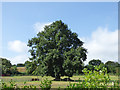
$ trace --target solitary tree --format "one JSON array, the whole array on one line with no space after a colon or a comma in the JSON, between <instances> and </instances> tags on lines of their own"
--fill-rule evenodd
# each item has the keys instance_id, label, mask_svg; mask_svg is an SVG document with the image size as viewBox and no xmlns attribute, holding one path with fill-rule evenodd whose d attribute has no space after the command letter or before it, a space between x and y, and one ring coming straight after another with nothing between
<instances>
[{"instance_id":1,"label":"solitary tree","mask_svg":"<svg viewBox=\"0 0 120 90\"><path fill-rule=\"evenodd\" d=\"M66 24L65 24L60 20L61 21L56 21L54 22L50 25L44 27L44 31L38 33L37 36L28 41L28 46L32 48L28 51L30 52L32 57L30 59L32 63L30 64L35 65L34 71L32 72L36 73L35 72L40 74L44 76L45 75L55 77L55 79L60 79L60 76L66 76L64 75L71 77L76 70L81 71L83 63L86 59L86 55L87 51L83 46L82 48L83 42L79 39L77 34L72 32L71 31Z\"/></svg>"}]
</instances>

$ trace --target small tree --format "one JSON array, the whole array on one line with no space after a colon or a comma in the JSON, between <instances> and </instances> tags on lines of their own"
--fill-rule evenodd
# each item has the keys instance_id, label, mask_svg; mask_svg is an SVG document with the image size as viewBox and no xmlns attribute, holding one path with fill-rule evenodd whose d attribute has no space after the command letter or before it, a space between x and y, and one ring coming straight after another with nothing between
<instances>
[{"instance_id":1,"label":"small tree","mask_svg":"<svg viewBox=\"0 0 120 90\"><path fill-rule=\"evenodd\" d=\"M17 71L17 67L16 66L12 66L10 69L12 75L15 75L20 73Z\"/></svg>"},{"instance_id":2,"label":"small tree","mask_svg":"<svg viewBox=\"0 0 120 90\"><path fill-rule=\"evenodd\" d=\"M11 64L10 60L8 60L5 58L0 58L0 59L2 62L2 74L5 75L15 75L19 73L17 70L17 67L16 66Z\"/></svg>"},{"instance_id":3,"label":"small tree","mask_svg":"<svg viewBox=\"0 0 120 90\"><path fill-rule=\"evenodd\" d=\"M89 64L95 66L99 66L100 64L104 64L101 60L97 59L98 60L94 59L90 61L89 60Z\"/></svg>"},{"instance_id":4,"label":"small tree","mask_svg":"<svg viewBox=\"0 0 120 90\"><path fill-rule=\"evenodd\" d=\"M11 74L11 70L10 69L12 65L9 60L8 60L4 58L0 58L2 61L2 74L5 75L10 75Z\"/></svg>"},{"instance_id":5,"label":"small tree","mask_svg":"<svg viewBox=\"0 0 120 90\"><path fill-rule=\"evenodd\" d=\"M38 33L37 36L28 41L28 46L32 48L28 51L30 52L32 57L30 58L31 62L31 65L35 65L34 71L31 72L33 73L37 72L37 74L39 69L39 73L44 76L45 75L55 77L56 79L60 79L60 76L64 76L65 75L71 77L76 70L82 71L81 70L82 66L84 61L86 60L86 55L87 51L83 46L82 48L83 42L77 37L79 36L75 33L71 32L71 30L69 30L67 25L65 24L60 20L60 21L53 22L52 24L44 27L44 31Z\"/></svg>"},{"instance_id":6,"label":"small tree","mask_svg":"<svg viewBox=\"0 0 120 90\"><path fill-rule=\"evenodd\" d=\"M101 68L105 67L104 63L100 60L98 59L94 59L88 62L90 63L84 67L87 68L89 70L95 70L95 66L100 66L100 68Z\"/></svg>"},{"instance_id":7,"label":"small tree","mask_svg":"<svg viewBox=\"0 0 120 90\"><path fill-rule=\"evenodd\" d=\"M117 62L112 61L108 61L105 63L105 67L108 69L108 73L116 74L116 67L117 69L120 64Z\"/></svg>"}]
</instances>

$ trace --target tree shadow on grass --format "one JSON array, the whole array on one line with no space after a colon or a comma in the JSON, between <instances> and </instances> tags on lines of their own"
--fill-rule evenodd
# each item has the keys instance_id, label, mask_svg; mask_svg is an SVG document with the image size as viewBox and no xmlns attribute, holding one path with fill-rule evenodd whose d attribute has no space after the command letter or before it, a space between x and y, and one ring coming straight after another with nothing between
<instances>
[{"instance_id":1,"label":"tree shadow on grass","mask_svg":"<svg viewBox=\"0 0 120 90\"><path fill-rule=\"evenodd\" d=\"M85 80L73 80L69 78L65 78L63 79L56 79L58 80L54 79L53 81L65 81L78 82L85 82ZM110 80L109 82L114 82L114 80ZM115 80L118 81L120 80Z\"/></svg>"},{"instance_id":2,"label":"tree shadow on grass","mask_svg":"<svg viewBox=\"0 0 120 90\"><path fill-rule=\"evenodd\" d=\"M81 82L85 80L73 80L69 78L65 78L63 79L53 79L53 81L66 81L77 82Z\"/></svg>"}]
</instances>

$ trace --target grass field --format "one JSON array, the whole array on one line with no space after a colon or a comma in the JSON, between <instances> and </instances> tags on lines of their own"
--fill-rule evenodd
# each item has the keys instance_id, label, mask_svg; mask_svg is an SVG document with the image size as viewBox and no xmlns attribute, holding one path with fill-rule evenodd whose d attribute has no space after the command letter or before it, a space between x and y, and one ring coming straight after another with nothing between
<instances>
[{"instance_id":1,"label":"grass field","mask_svg":"<svg viewBox=\"0 0 120 90\"><path fill-rule=\"evenodd\" d=\"M4 76L3 78L2 76L2 81L7 83L8 85L9 83L9 82L11 79L16 82L16 83L19 87L23 87L24 86L24 82L26 82L25 86L26 85L34 85L38 87L39 89L40 82L41 81L46 78L48 78L48 80L52 80L55 79L49 76L43 76L45 77L37 76ZM69 82L71 81L52 81L52 88L58 88L59 87L64 88L68 85L70 84L68 83L75 83L79 82L77 80L80 78L81 81L85 79L83 78L84 76L83 75L79 76L74 76L70 78L75 81ZM118 76L111 76L113 75L110 76L111 82L109 85L111 86L112 81L114 80L118 80ZM32 78L39 78L40 81L35 81L31 81ZM60 77L63 79L64 78L68 78L66 77Z\"/></svg>"},{"instance_id":2,"label":"grass field","mask_svg":"<svg viewBox=\"0 0 120 90\"><path fill-rule=\"evenodd\" d=\"M24 67L17 67L17 71L23 73L27 72L26 71L26 68Z\"/></svg>"}]
</instances>

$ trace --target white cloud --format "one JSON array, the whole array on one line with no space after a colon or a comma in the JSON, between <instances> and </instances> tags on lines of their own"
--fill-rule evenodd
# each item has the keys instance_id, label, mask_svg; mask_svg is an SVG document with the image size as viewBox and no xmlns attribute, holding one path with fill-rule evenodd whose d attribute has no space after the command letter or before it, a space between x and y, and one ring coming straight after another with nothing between
<instances>
[{"instance_id":1,"label":"white cloud","mask_svg":"<svg viewBox=\"0 0 120 90\"><path fill-rule=\"evenodd\" d=\"M9 41L8 44L8 49L16 52L21 53L25 52L25 54L28 50L27 44L18 40L14 40L16 41Z\"/></svg>"},{"instance_id":2,"label":"white cloud","mask_svg":"<svg viewBox=\"0 0 120 90\"><path fill-rule=\"evenodd\" d=\"M86 65L90 60L95 59L99 59L103 61L101 62L105 62L104 63L109 60L114 61L118 61L118 30L113 31L113 32L108 30L107 28L100 28L100 27L94 32L93 32L90 38L81 38L85 43L84 42L84 47L88 49L88 54L87 59L85 63Z\"/></svg>"},{"instance_id":3,"label":"white cloud","mask_svg":"<svg viewBox=\"0 0 120 90\"><path fill-rule=\"evenodd\" d=\"M11 61L12 64L23 63L27 60L29 60L28 55L28 50L29 48L26 43L19 40L15 40L13 41L9 41L8 44L8 49L12 51L17 52L17 55L16 56L8 57L10 58L6 57L6 58Z\"/></svg>"},{"instance_id":4,"label":"white cloud","mask_svg":"<svg viewBox=\"0 0 120 90\"><path fill-rule=\"evenodd\" d=\"M9 59L12 65L15 64L21 63L25 63L25 61L29 60L28 55L26 54L22 55L21 55L10 57L3 57L3 56L0 58L6 58L8 61Z\"/></svg>"},{"instance_id":5,"label":"white cloud","mask_svg":"<svg viewBox=\"0 0 120 90\"><path fill-rule=\"evenodd\" d=\"M26 54L22 55L20 55L13 57L9 58L9 60L10 60L12 64L25 63L25 61L29 60L28 55Z\"/></svg>"},{"instance_id":6,"label":"white cloud","mask_svg":"<svg viewBox=\"0 0 120 90\"><path fill-rule=\"evenodd\" d=\"M43 31L45 26L48 25L49 25L53 22L42 23L38 22L34 24L33 27L36 33Z\"/></svg>"}]
</instances>

